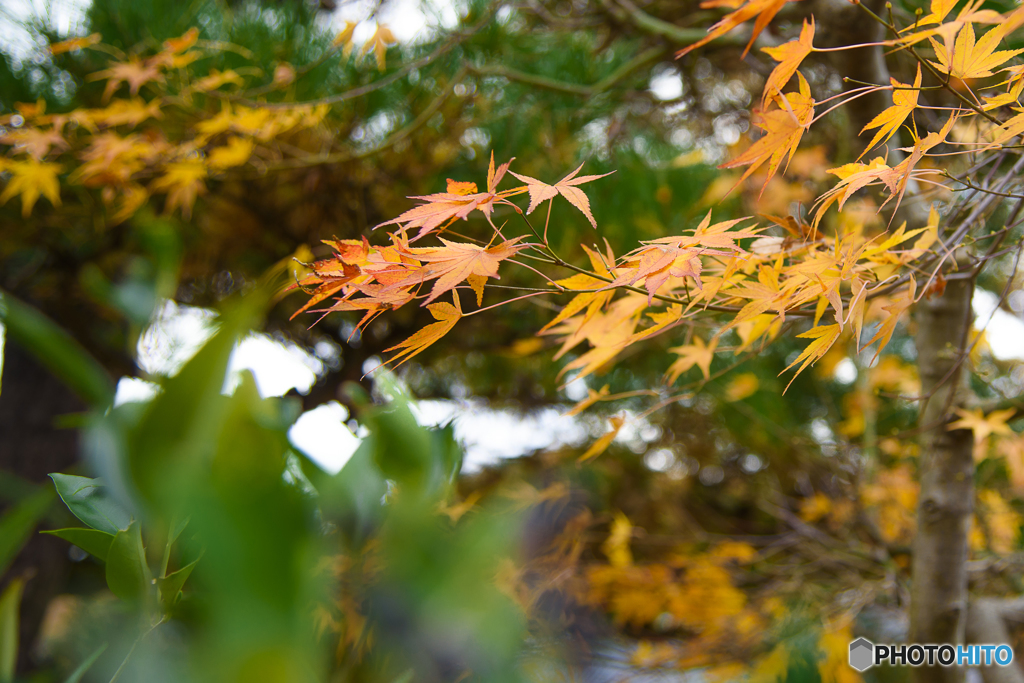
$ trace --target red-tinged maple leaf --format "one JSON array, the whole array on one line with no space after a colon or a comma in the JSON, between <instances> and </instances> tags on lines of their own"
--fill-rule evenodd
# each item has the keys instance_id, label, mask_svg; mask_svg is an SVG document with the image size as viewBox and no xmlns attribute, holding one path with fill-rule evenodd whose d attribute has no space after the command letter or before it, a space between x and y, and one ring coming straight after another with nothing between
<instances>
[{"instance_id":1,"label":"red-tinged maple leaf","mask_svg":"<svg viewBox=\"0 0 1024 683\"><path fill-rule=\"evenodd\" d=\"M460 218L464 220L475 210L481 211L489 221L495 203L522 191L520 187L498 193L497 186L507 171L512 159L495 169L492 152L488 175L488 192L478 192L475 182L448 180L447 192L429 195L409 197L425 202L403 213L399 217L377 225L374 229L393 224L402 226L403 230L419 227L419 232L411 241L415 241L449 222Z\"/></svg>"},{"instance_id":2,"label":"red-tinged maple leaf","mask_svg":"<svg viewBox=\"0 0 1024 683\"><path fill-rule=\"evenodd\" d=\"M732 227L750 218L734 219L711 224L711 211L709 211L691 236L671 236L644 242L644 244L670 244L680 248L695 247L700 247L704 249L704 253L727 253L712 250L727 250L742 254L747 252L736 244L736 240L756 237L762 229L750 228L745 228L731 232Z\"/></svg>"},{"instance_id":3,"label":"red-tinged maple leaf","mask_svg":"<svg viewBox=\"0 0 1024 683\"><path fill-rule=\"evenodd\" d=\"M786 94L775 98L778 108L763 113L753 122L766 133L735 159L721 166L721 168L735 168L741 166L748 166L740 180L744 180L767 162L768 166L764 188L777 171L779 166L786 157L792 158L803 134L812 121L814 112L814 101L811 96L809 86L803 75L797 72L799 80L799 92Z\"/></svg>"},{"instance_id":4,"label":"red-tinged maple leaf","mask_svg":"<svg viewBox=\"0 0 1024 683\"><path fill-rule=\"evenodd\" d=\"M815 31L815 26L813 16L810 22L804 21L799 38L776 47L766 47L761 49L779 63L769 75L766 81L761 102L762 110L766 107L769 100L781 91L797 71L800 64L813 50L812 44Z\"/></svg>"},{"instance_id":5,"label":"red-tinged maple leaf","mask_svg":"<svg viewBox=\"0 0 1024 683\"><path fill-rule=\"evenodd\" d=\"M710 368L718 342L718 337L713 337L710 344L706 344L701 338L694 336L692 344L672 348L668 350L680 356L677 360L672 363L667 372L667 383L671 385L677 380L680 375L695 366L699 367L706 381L710 379Z\"/></svg>"},{"instance_id":6,"label":"red-tinged maple leaf","mask_svg":"<svg viewBox=\"0 0 1024 683\"><path fill-rule=\"evenodd\" d=\"M903 314L915 302L916 288L916 281L911 274L908 287L901 296L882 308L889 314L875 334L862 348L866 348L876 341L881 340L874 358L878 357L881 352L888 344L895 330L896 325Z\"/></svg>"},{"instance_id":7,"label":"red-tinged maple leaf","mask_svg":"<svg viewBox=\"0 0 1024 683\"><path fill-rule=\"evenodd\" d=\"M531 201L526 214L532 213L541 203L560 194L585 215L596 230L596 221L591 212L589 200L585 193L576 187L577 186L609 175L615 171L603 174L575 177L585 164L581 164L578 168L553 185L550 185L531 177L517 174L510 171L509 173L527 185Z\"/></svg>"},{"instance_id":8,"label":"red-tinged maple leaf","mask_svg":"<svg viewBox=\"0 0 1024 683\"><path fill-rule=\"evenodd\" d=\"M443 302L431 304L427 307L437 322L429 324L402 342L385 350L385 352L398 351L387 362L399 361L395 367L414 357L436 342L448 333L462 317L462 310L457 292L453 292L454 305Z\"/></svg>"},{"instance_id":9,"label":"red-tinged maple leaf","mask_svg":"<svg viewBox=\"0 0 1024 683\"><path fill-rule=\"evenodd\" d=\"M871 141L858 158L858 161L870 150L879 144L888 141L899 129L917 106L922 79L920 64L918 64L916 76L912 85L900 83L895 78L891 78L893 106L886 109L876 116L862 129L861 133L874 128L879 129Z\"/></svg>"},{"instance_id":10,"label":"red-tinged maple leaf","mask_svg":"<svg viewBox=\"0 0 1024 683\"><path fill-rule=\"evenodd\" d=\"M115 64L107 69L89 75L88 80L108 80L103 96L103 101L108 101L121 83L127 83L132 96L137 95L142 85L149 82L164 82L164 76L154 64L142 61L135 57L130 57L129 61Z\"/></svg>"},{"instance_id":11,"label":"red-tinged maple leaf","mask_svg":"<svg viewBox=\"0 0 1024 683\"><path fill-rule=\"evenodd\" d=\"M818 326L796 336L800 338L805 338L813 340L801 354L788 366L782 372L787 371L798 363L802 363L786 387L785 392L796 378L806 367L822 357L829 350L839 337L841 333L841 328L839 324Z\"/></svg>"},{"instance_id":12,"label":"red-tinged maple leaf","mask_svg":"<svg viewBox=\"0 0 1024 683\"><path fill-rule=\"evenodd\" d=\"M357 266L337 262L334 258L329 260L316 263L313 267L315 272L294 285L290 289L300 286L307 287L316 286L309 299L305 304L293 313L289 319L293 319L310 308L340 291L344 286L362 273ZM333 274L328 274L328 267L336 265L336 269Z\"/></svg>"},{"instance_id":13,"label":"red-tinged maple leaf","mask_svg":"<svg viewBox=\"0 0 1024 683\"><path fill-rule=\"evenodd\" d=\"M1024 49L996 51L997 47L1006 34L1007 24L997 26L977 40L972 23L966 23L956 35L955 41L946 35L943 45L930 38L937 60L929 62L941 72L963 80L987 77L994 75L992 70L1024 51Z\"/></svg>"},{"instance_id":14,"label":"red-tinged maple leaf","mask_svg":"<svg viewBox=\"0 0 1024 683\"><path fill-rule=\"evenodd\" d=\"M406 286L437 279L424 305L428 304L446 292L452 289L471 276L499 279L498 270L500 262L511 257L530 245L518 243L525 237L519 236L495 246L487 248L472 244L452 242L441 238L444 247L420 248L408 248L402 252L424 263L422 267L413 271L409 275L392 286Z\"/></svg>"},{"instance_id":15,"label":"red-tinged maple leaf","mask_svg":"<svg viewBox=\"0 0 1024 683\"><path fill-rule=\"evenodd\" d=\"M728 14L710 28L707 36L676 53L676 57L679 58L717 38L724 35L752 18L757 17L752 32L751 37L743 53L744 58L758 36L787 2L798 0L747 0L732 12ZM711 8L723 6L737 7L737 3L732 0L709 0L701 4L701 8Z\"/></svg>"},{"instance_id":16,"label":"red-tinged maple leaf","mask_svg":"<svg viewBox=\"0 0 1024 683\"><path fill-rule=\"evenodd\" d=\"M38 161L43 159L50 151L55 150L61 151L67 149L68 145L59 131L54 128L45 131L35 127L26 127L21 129L16 129L8 132L0 137L0 143L11 145L13 153L25 152Z\"/></svg>"}]
</instances>

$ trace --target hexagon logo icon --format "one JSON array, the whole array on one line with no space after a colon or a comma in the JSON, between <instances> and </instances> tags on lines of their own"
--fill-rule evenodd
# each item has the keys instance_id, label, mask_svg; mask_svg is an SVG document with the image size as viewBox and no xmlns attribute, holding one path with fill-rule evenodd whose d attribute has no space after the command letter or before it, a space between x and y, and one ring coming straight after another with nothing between
<instances>
[{"instance_id":1,"label":"hexagon logo icon","mask_svg":"<svg viewBox=\"0 0 1024 683\"><path fill-rule=\"evenodd\" d=\"M850 643L849 650L849 662L850 666L859 672L863 672L873 665L873 651L874 647L872 643L864 638L858 638Z\"/></svg>"}]
</instances>

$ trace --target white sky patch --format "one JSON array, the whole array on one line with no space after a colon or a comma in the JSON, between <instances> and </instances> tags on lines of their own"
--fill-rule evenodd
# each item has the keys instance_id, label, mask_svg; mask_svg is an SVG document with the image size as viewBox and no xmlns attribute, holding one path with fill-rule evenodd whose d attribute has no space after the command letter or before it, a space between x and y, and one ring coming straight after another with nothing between
<instances>
[{"instance_id":1,"label":"white sky patch","mask_svg":"<svg viewBox=\"0 0 1024 683\"><path fill-rule=\"evenodd\" d=\"M984 289L976 288L972 300L975 316L975 328L980 329L987 324L986 335L994 357L999 360L1024 360L1024 320L998 308L999 296Z\"/></svg>"},{"instance_id":2,"label":"white sky patch","mask_svg":"<svg viewBox=\"0 0 1024 683\"><path fill-rule=\"evenodd\" d=\"M427 0L392 0L383 3L375 16L370 16L379 3L374 0L359 0L354 2L343 3L331 16L331 25L340 31L344 26L346 20L359 22L353 34L353 41L358 45L362 45L371 38L376 29L376 22L386 25L400 43L415 43L429 41L439 29L451 28L457 25L459 17L454 3L445 1L431 2Z\"/></svg>"},{"instance_id":3,"label":"white sky patch","mask_svg":"<svg viewBox=\"0 0 1024 683\"><path fill-rule=\"evenodd\" d=\"M581 445L588 437L588 430L579 420L565 417L559 409L547 408L525 416L509 410L492 410L477 402L423 401L415 404L414 413L421 425L438 426L453 420L455 437L465 450L463 472L474 472L499 460L522 456L532 451L568 445Z\"/></svg>"},{"instance_id":4,"label":"white sky patch","mask_svg":"<svg viewBox=\"0 0 1024 683\"><path fill-rule=\"evenodd\" d=\"M282 396L294 387L301 393L306 393L316 381L318 375L325 371L323 363L294 344L281 342L262 334L252 334L241 341L232 354L229 366L229 374L232 379L228 391L232 390L239 380L238 373L247 369L253 372L260 395L264 397Z\"/></svg>"},{"instance_id":5,"label":"white sky patch","mask_svg":"<svg viewBox=\"0 0 1024 683\"><path fill-rule=\"evenodd\" d=\"M650 89L657 99L664 101L675 100L682 96L684 88L682 77L675 68L669 68L656 72L650 79Z\"/></svg>"},{"instance_id":6,"label":"white sky patch","mask_svg":"<svg viewBox=\"0 0 1024 683\"><path fill-rule=\"evenodd\" d=\"M359 446L360 440L344 425L348 415L347 409L335 400L302 414L289 431L289 437L292 443L306 454L328 473L335 474L340 470Z\"/></svg>"},{"instance_id":7,"label":"white sky patch","mask_svg":"<svg viewBox=\"0 0 1024 683\"><path fill-rule=\"evenodd\" d=\"M157 384L141 379L127 376L121 378L118 382L116 389L114 403L115 406L126 403L145 402L153 398L161 390Z\"/></svg>"},{"instance_id":8,"label":"white sky patch","mask_svg":"<svg viewBox=\"0 0 1024 683\"><path fill-rule=\"evenodd\" d=\"M42 18L61 35L76 35L81 33L89 0L3 0L0 4L0 43L5 51L19 58L26 55L38 46L33 41L31 36L20 24L30 21L34 18Z\"/></svg>"}]
</instances>

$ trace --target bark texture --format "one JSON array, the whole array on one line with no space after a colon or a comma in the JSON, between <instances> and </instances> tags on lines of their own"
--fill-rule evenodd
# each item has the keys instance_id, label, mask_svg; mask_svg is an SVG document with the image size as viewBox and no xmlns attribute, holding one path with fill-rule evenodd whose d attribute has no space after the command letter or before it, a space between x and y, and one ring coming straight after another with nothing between
<instances>
[{"instance_id":1,"label":"bark texture","mask_svg":"<svg viewBox=\"0 0 1024 683\"><path fill-rule=\"evenodd\" d=\"M918 527L913 546L910 643L964 643L968 598L967 583L968 538L973 508L973 439L969 430L948 431L947 426L950 413L957 404L962 367L959 361L971 322L972 279L950 280L943 296L921 301L918 305L916 342L923 397L928 395L921 412L920 494L918 508ZM957 668L920 667L912 669L912 679L918 683L933 682L951 683L963 680L963 671Z\"/></svg>"},{"instance_id":2,"label":"bark texture","mask_svg":"<svg viewBox=\"0 0 1024 683\"><path fill-rule=\"evenodd\" d=\"M966 629L967 642L978 644L1011 644L1013 641L1007 621L1019 622L1024 621L1024 599L1020 598L1011 600L984 598L972 600L969 608ZM1024 683L1024 676L1018 663L1007 666L989 666L980 668L984 683Z\"/></svg>"},{"instance_id":3,"label":"bark texture","mask_svg":"<svg viewBox=\"0 0 1024 683\"><path fill-rule=\"evenodd\" d=\"M86 408L66 387L35 361L32 355L9 339L5 344L0 396L0 473L9 473L38 485L49 486L48 473L68 470L77 460L78 430L56 428L53 423L58 416L82 411ZM26 583L20 610L19 672L32 671L32 652L46 608L53 597L64 591L71 568L67 543L55 537L33 534L0 582L0 590L12 577L25 577ZM6 501L0 501L0 515L3 511Z\"/></svg>"}]
</instances>

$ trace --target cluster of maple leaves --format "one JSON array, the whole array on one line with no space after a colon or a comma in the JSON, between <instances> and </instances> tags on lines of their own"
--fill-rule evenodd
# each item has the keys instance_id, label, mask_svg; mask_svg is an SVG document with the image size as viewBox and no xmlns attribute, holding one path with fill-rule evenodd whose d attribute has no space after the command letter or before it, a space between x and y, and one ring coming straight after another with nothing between
<instances>
[{"instance_id":1,"label":"cluster of maple leaves","mask_svg":"<svg viewBox=\"0 0 1024 683\"><path fill-rule=\"evenodd\" d=\"M293 285L310 296L297 313L359 312L361 328L380 315L406 305L426 306L436 320L393 348L391 362L404 363L446 336L464 317L534 296L558 297L562 307L538 333L557 340L556 359L575 354L561 371L582 379L607 367L630 346L673 331L683 337L665 371L669 385L696 367L702 383L729 368L711 371L715 363L753 353L802 320L812 324L798 336L809 343L788 368L800 373L851 337L859 350L877 343L877 357L916 300L942 292L943 268L965 235L941 228L939 212L933 209L924 228L895 224L878 234L851 207L866 187L876 189L894 213L912 185L963 185L949 176L950 159L1013 150L1024 127L1024 65L1009 63L1022 50L999 50L1001 42L1024 23L1024 9L1003 16L971 0L952 18L953 0L932 0L929 13L905 27L887 25L893 36L884 44L918 60L914 81L867 85L842 95L841 105L870 91L890 91L893 103L866 125L872 137L856 161L829 170L835 184L819 197L809 218L768 216L760 226L751 219L713 222L711 213L689 231L641 243L618 256L610 244L582 247L586 267L554 252L548 239L550 212L542 227L529 219L546 202L569 201L595 229L599 226L582 186L604 176L580 175L583 165L551 184L491 162L483 192L475 183L449 180L446 191L414 198L418 205L381 224L380 240L326 240L334 255L307 265L310 272ZM22 104L4 119L1 203L19 197L26 217L42 197L59 205L62 183L99 189L114 222L125 220L156 197L166 211L188 214L209 183L231 170L266 169L289 154L277 141L284 135L317 129L329 114L328 107L299 103L272 107L238 96L248 81L233 70L190 79L188 67L207 50L194 29L150 57L125 56L92 77L105 82L104 107L50 115L41 104ZM610 563L587 568L586 599L607 609L620 623L648 626L666 614L704 635L688 654L646 646L636 657L649 665L672 659L694 667L706 662L699 653L761 629L770 606L753 607L732 579L731 570L756 556L740 544L654 566L635 564L629 551L632 524L623 516L614 522L605 550ZM804 135L824 114L799 66L816 49L813 17L794 40L763 51L778 63L767 79L753 121L763 135L722 166L742 170L741 181L762 174L765 187L792 162ZM916 490L905 467L882 472L864 491L864 502L874 510L883 541L904 544L912 532ZM980 459L999 454L1009 463L1014 489L1024 490L1024 441L1005 424L1010 413L969 411L950 427L973 429ZM788 0L711 0L703 6L732 8L691 51L754 19L748 48ZM987 545L1003 553L1015 546L1020 521L1000 493L988 488L980 496ZM942 110L943 123L932 131L920 130L914 116L930 87L952 91L960 105ZM800 515L808 523L842 526L851 518L851 507L818 495L806 499ZM838 627L821 635L828 681L843 679L848 630ZM530 268L543 285L525 293L495 286L502 267ZM912 394L904 373L882 362L871 375L882 385ZM768 679L786 670L786 649L775 649L756 665ZM606 432L581 457L584 461L602 454L626 421L615 416ZM455 224L476 217L487 225L487 241L455 236ZM382 66L391 34L382 28L364 48ZM54 44L53 54L100 46L99 35ZM889 145L906 128L913 144L864 161L868 154ZM605 387L578 403L570 415L614 398ZM346 25L335 45L351 53L353 25ZM201 94L220 106L212 109L182 106ZM834 208L848 218L830 231L824 216ZM275 83L285 84L296 76L288 66L274 73ZM865 429L852 418L842 428L852 437ZM696 326L713 312L721 324ZM866 340L863 331L870 320L880 324ZM736 401L752 391L735 383ZM185 125L159 125L174 115ZM523 184L501 189L511 176ZM512 200L527 194L526 208ZM523 586L510 579L513 594Z\"/></svg>"}]
</instances>

